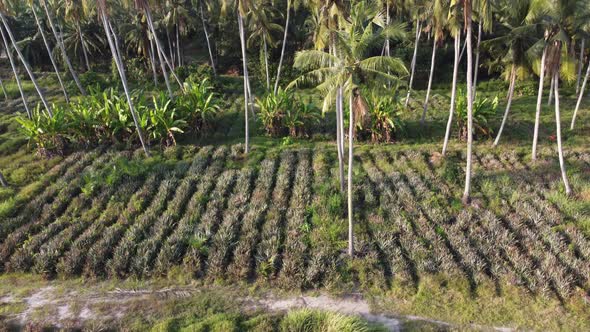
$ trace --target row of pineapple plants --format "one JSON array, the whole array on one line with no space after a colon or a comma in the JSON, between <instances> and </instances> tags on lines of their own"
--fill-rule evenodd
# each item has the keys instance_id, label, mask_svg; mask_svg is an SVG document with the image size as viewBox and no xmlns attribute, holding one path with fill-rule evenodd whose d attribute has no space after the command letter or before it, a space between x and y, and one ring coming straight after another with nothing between
<instances>
[{"instance_id":1,"label":"row of pineapple plants","mask_svg":"<svg viewBox=\"0 0 590 332\"><path fill-rule=\"evenodd\" d=\"M96 157L96 153L74 153L63 161L52 168L42 177L37 181L32 183L21 189L19 193L15 196L15 206L19 206L13 210L11 215L3 216L6 217L6 222L0 225L0 244L4 242L7 235L31 220L38 217L44 210L39 207L51 202L56 194L86 166Z\"/></svg>"},{"instance_id":2,"label":"row of pineapple plants","mask_svg":"<svg viewBox=\"0 0 590 332\"><path fill-rule=\"evenodd\" d=\"M158 218L142 241L138 246L136 253L131 263L131 271L137 276L146 276L151 272L154 261L163 243L185 211L186 206L196 183L210 162L209 149L202 149L193 160L190 166L186 172L186 176L179 183L175 191L174 195L168 203L166 209Z\"/></svg>"},{"instance_id":3,"label":"row of pineapple plants","mask_svg":"<svg viewBox=\"0 0 590 332\"><path fill-rule=\"evenodd\" d=\"M226 270L226 274L235 280L247 280L251 275L254 259L253 254L258 240L261 224L265 217L271 203L271 195L275 184L277 168L279 163L278 158L266 158L261 163L258 172L258 176L246 210L242 218L242 224L238 235L239 241L235 240L232 244L233 257L229 265Z\"/></svg>"},{"instance_id":4,"label":"row of pineapple plants","mask_svg":"<svg viewBox=\"0 0 590 332\"><path fill-rule=\"evenodd\" d=\"M58 217L70 210L82 208L74 203L81 201L81 197L75 200L81 192L81 188L83 181L80 175L94 169L100 165L107 159L106 154L94 160L95 154L88 154L86 158L82 158L68 169L63 176L56 181L39 196L40 201L36 203L45 203L35 206L28 206L21 215L22 224L14 225L15 230L10 233L2 243L0 250L0 264L4 265L15 251L21 247L26 240L41 231Z\"/></svg>"},{"instance_id":5,"label":"row of pineapple plants","mask_svg":"<svg viewBox=\"0 0 590 332\"><path fill-rule=\"evenodd\" d=\"M297 159L293 151L284 151L281 155L281 161L277 172L276 183L272 195L272 204L268 210L256 245L254 255L256 263L255 267L256 275L263 282L275 277L279 266L279 255L281 248L285 218L291 197L295 170L297 166Z\"/></svg>"},{"instance_id":6,"label":"row of pineapple plants","mask_svg":"<svg viewBox=\"0 0 590 332\"><path fill-rule=\"evenodd\" d=\"M7 268L12 271L19 270L28 271L34 263L33 259L38 257L40 250L53 238L71 226L77 229L83 227L76 221L91 210L92 203L103 203L108 199L109 189L112 193L114 189L105 188L97 195L91 191L83 191L82 187L84 176L78 176L66 186L66 190L62 191L58 196L53 204L58 203L59 207L54 209L54 213L35 221L28 230L26 237L28 238L21 244L16 242L17 251L10 258ZM95 160L95 162L83 171L87 174L92 174L102 167L109 166L111 158L116 157L119 153L108 153ZM61 205L65 208L64 213L59 213Z\"/></svg>"},{"instance_id":7,"label":"row of pineapple plants","mask_svg":"<svg viewBox=\"0 0 590 332\"><path fill-rule=\"evenodd\" d=\"M312 194L312 182L314 177L310 150L307 149L298 151L297 156L298 162L295 174L294 182L291 188L292 192L289 207L285 217L283 241L281 248L280 259L281 269L279 277L279 284L283 287L291 288L298 287L302 287L305 283L306 260L308 262L309 250L309 234L313 226L311 223L308 206L311 204Z\"/></svg>"},{"instance_id":8,"label":"row of pineapple plants","mask_svg":"<svg viewBox=\"0 0 590 332\"><path fill-rule=\"evenodd\" d=\"M107 263L107 268L108 274L112 277L126 277L129 273L130 264L135 256L138 245L148 234L151 226L164 210L178 183L178 179L182 177L187 169L185 164L181 162L175 169L168 173L164 180L161 182L156 194L149 207L144 210L142 214L136 217L117 244L113 252L112 257Z\"/></svg>"},{"instance_id":9,"label":"row of pineapple plants","mask_svg":"<svg viewBox=\"0 0 590 332\"><path fill-rule=\"evenodd\" d=\"M160 274L166 274L172 266L180 264L186 252L191 244L191 235L195 226L199 221L204 211L207 204L208 197L215 186L218 176L223 170L228 152L227 147L221 147L213 151L209 147L207 152L212 152L211 160L209 165L203 173L194 175L201 177L187 204L184 214L171 234L163 244L161 249L155 261L155 271Z\"/></svg>"}]
</instances>

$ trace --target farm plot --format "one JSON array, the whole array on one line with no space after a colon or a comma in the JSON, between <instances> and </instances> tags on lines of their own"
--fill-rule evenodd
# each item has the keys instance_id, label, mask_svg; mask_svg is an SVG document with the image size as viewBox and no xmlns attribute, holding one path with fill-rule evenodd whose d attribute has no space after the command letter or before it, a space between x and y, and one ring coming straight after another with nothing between
<instances>
[{"instance_id":1,"label":"farm plot","mask_svg":"<svg viewBox=\"0 0 590 332\"><path fill-rule=\"evenodd\" d=\"M269 150L264 152L257 163L244 163L238 145L193 149L179 148L168 153L165 159L145 160L125 152L91 151L48 162L49 170L36 181L22 187L16 194L18 201L1 224L0 265L3 271L30 271L50 278L82 275L95 278L114 278L166 276L173 269L204 281L239 281L266 284L288 289L299 288L341 287L386 289L397 281L418 288L424 276L442 274L465 280L474 294L482 283L493 283L500 289L507 282L533 293L563 299L590 291L590 237L580 223L583 211L569 208L560 200L558 168L546 152L534 168L516 152L481 152L476 155L477 176L474 183L478 193L471 208L465 209L460 203L461 155L451 153L450 160L436 161L428 151L407 152L383 147L361 150L355 158L354 200L356 257L350 259L346 254L347 219L344 196L339 192L337 179L338 167L334 150L325 148ZM590 156L583 151L567 155L571 167L588 168ZM588 181L587 174L582 172L576 182ZM16 162L27 155L13 156Z\"/></svg>"}]
</instances>

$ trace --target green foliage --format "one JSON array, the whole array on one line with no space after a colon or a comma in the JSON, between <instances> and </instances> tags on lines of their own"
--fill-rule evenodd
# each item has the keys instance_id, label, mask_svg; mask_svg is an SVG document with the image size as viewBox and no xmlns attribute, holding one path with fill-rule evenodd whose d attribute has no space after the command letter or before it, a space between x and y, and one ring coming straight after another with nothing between
<instances>
[{"instance_id":1,"label":"green foliage","mask_svg":"<svg viewBox=\"0 0 590 332\"><path fill-rule=\"evenodd\" d=\"M284 332L351 332L379 331L381 329L371 326L361 318L352 316L346 316L341 314L307 309L300 309L288 313L281 322L280 326L280 330Z\"/></svg>"},{"instance_id":2,"label":"green foliage","mask_svg":"<svg viewBox=\"0 0 590 332\"><path fill-rule=\"evenodd\" d=\"M183 129L187 126L186 120L182 119L180 114L174 106L172 101L163 92L157 97L153 97L153 106L148 109L148 124L146 127L151 139L165 146L176 145L175 133L184 133Z\"/></svg>"},{"instance_id":3,"label":"green foliage","mask_svg":"<svg viewBox=\"0 0 590 332\"><path fill-rule=\"evenodd\" d=\"M275 137L283 135L286 131L292 137L309 136L311 127L320 121L320 110L310 101L306 103L301 100L294 97L292 93L288 90L279 89L276 93L267 93L264 97L256 99L256 103L259 110L259 119L265 129L267 135Z\"/></svg>"},{"instance_id":4,"label":"green foliage","mask_svg":"<svg viewBox=\"0 0 590 332\"><path fill-rule=\"evenodd\" d=\"M388 93L384 98L374 90L367 99L368 107L368 118L364 123L360 121L357 125L357 137L363 138L370 137L370 140L375 143L380 142L395 142L397 133L403 130L403 125L402 114L404 106L397 96L395 92Z\"/></svg>"},{"instance_id":5,"label":"green foliage","mask_svg":"<svg viewBox=\"0 0 590 332\"><path fill-rule=\"evenodd\" d=\"M496 113L498 105L498 97L496 97L492 100L487 98L481 99L477 98L473 103L473 134L476 139L479 135L489 137L492 135L492 130L489 123L490 120ZM467 98L465 92L461 89L459 89L457 94L456 107L455 111L456 113L455 120L459 129L459 137L462 141L467 139Z\"/></svg>"},{"instance_id":6,"label":"green foliage","mask_svg":"<svg viewBox=\"0 0 590 332\"><path fill-rule=\"evenodd\" d=\"M220 110L218 97L208 78L199 81L195 78L190 77L184 84L185 93L178 98L177 103L179 109L182 113L183 118L193 125L193 128L198 132L211 129L213 119Z\"/></svg>"},{"instance_id":7,"label":"green foliage","mask_svg":"<svg viewBox=\"0 0 590 332\"><path fill-rule=\"evenodd\" d=\"M32 110L32 116L30 119L22 115L18 116L16 120L21 126L20 131L28 140L36 146L37 150L40 155L49 157L53 155L59 155L63 154L65 146L69 124L67 123L65 109L59 106L53 105L53 117L42 110L41 105Z\"/></svg>"}]
</instances>

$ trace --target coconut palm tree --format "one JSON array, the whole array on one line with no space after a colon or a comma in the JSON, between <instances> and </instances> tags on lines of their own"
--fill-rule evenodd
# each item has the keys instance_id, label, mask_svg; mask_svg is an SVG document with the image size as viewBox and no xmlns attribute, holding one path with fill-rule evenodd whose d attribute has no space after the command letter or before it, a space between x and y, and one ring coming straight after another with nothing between
<instances>
[{"instance_id":1,"label":"coconut palm tree","mask_svg":"<svg viewBox=\"0 0 590 332\"><path fill-rule=\"evenodd\" d=\"M87 71L90 70L90 63L89 59L88 50L89 43L86 39L82 30L82 26L81 25L84 19L89 16L88 6L84 6L84 0L65 0L65 7L64 16L68 21L73 22L77 35L78 35L80 48L82 51L85 65Z\"/></svg>"},{"instance_id":2,"label":"coconut palm tree","mask_svg":"<svg viewBox=\"0 0 590 332\"><path fill-rule=\"evenodd\" d=\"M199 14L201 21L205 37L209 55L210 61L214 76L217 76L216 68L211 45L210 38L207 27L206 19L205 19L203 2L206 0L192 0L194 6L197 6L197 2L199 9ZM215 4L219 4L215 1L208 1L207 6L208 12L211 12L211 7Z\"/></svg>"},{"instance_id":3,"label":"coconut palm tree","mask_svg":"<svg viewBox=\"0 0 590 332\"><path fill-rule=\"evenodd\" d=\"M456 4L462 2L464 14L464 20L466 35L467 69L466 75L467 107L467 146L466 161L465 184L462 200L465 205L469 204L471 200L472 156L473 144L473 104L474 100L473 95L474 91L473 86L473 59L472 30L473 7L475 7L481 15L484 26L491 25L491 0L453 0L451 6Z\"/></svg>"},{"instance_id":4,"label":"coconut palm tree","mask_svg":"<svg viewBox=\"0 0 590 332\"><path fill-rule=\"evenodd\" d=\"M4 40L7 53L10 53L8 41L10 41L10 43L16 52L18 57L23 65L41 100L49 116L53 116L52 109L46 99L44 94L39 85L31 68L22 53L8 24L6 17L10 8L10 3L5 0L0 0L0 19L8 37L7 39L1 27L0 30ZM15 64L11 61L11 65L18 82L18 73L16 70ZM19 87L24 102L24 94L21 87ZM30 118L31 114L27 108L27 112Z\"/></svg>"},{"instance_id":5,"label":"coconut palm tree","mask_svg":"<svg viewBox=\"0 0 590 332\"><path fill-rule=\"evenodd\" d=\"M423 106L423 112L419 123L424 124L428 106L434 72L437 47L442 44L444 36L444 30L446 26L446 14L448 10L449 3L445 0L434 0L432 6L429 27L432 31L433 37L433 47L432 51L430 72L426 94Z\"/></svg>"},{"instance_id":6,"label":"coconut palm tree","mask_svg":"<svg viewBox=\"0 0 590 332\"><path fill-rule=\"evenodd\" d=\"M118 43L111 25L109 21L108 6L107 8L106 0L97 0L96 4L98 10L99 18L102 22L103 27L105 31L106 37L108 43L122 83L129 107L139 139L145 154L149 157L149 151L144 138L143 133L138 120L133 103L127 81L126 75L120 50L116 43Z\"/></svg>"},{"instance_id":7,"label":"coconut palm tree","mask_svg":"<svg viewBox=\"0 0 590 332\"><path fill-rule=\"evenodd\" d=\"M453 118L453 114L455 110L455 106L456 90L458 73L460 52L461 36L461 22L460 20L462 16L460 12L460 3L450 7L449 16L449 30L454 39L454 63L452 83L450 107L445 136L443 144L442 155L445 156L450 135Z\"/></svg>"},{"instance_id":8,"label":"coconut palm tree","mask_svg":"<svg viewBox=\"0 0 590 332\"><path fill-rule=\"evenodd\" d=\"M328 110L341 87L348 96L349 104L348 189L348 218L349 224L348 241L348 254L352 256L354 252L353 213L352 190L353 159L354 155L353 144L355 125L364 121L367 113L367 107L361 92L361 87L381 87L389 82L398 82L398 77L393 74L408 74L407 70L400 59L382 56L368 56L371 48L382 43L385 38L405 38L405 29L403 25L392 25L383 30L379 30L377 26L383 26L383 19L374 3L360 2L352 6L350 20L341 26L339 30L334 31L334 48L339 51L335 53L323 50L310 50L298 52L295 57L294 66L302 70L306 73L289 84L288 88L313 83L324 97L324 112Z\"/></svg>"},{"instance_id":9,"label":"coconut palm tree","mask_svg":"<svg viewBox=\"0 0 590 332\"><path fill-rule=\"evenodd\" d=\"M0 25L0 33L2 37L4 48L8 57L12 70L14 74L18 89L26 112L29 118L33 117L29 108L26 96L23 90L22 84L20 80L18 72L13 56L12 51L11 53L7 39L3 29ZM6 91L5 96L6 98Z\"/></svg>"},{"instance_id":10,"label":"coconut palm tree","mask_svg":"<svg viewBox=\"0 0 590 332\"><path fill-rule=\"evenodd\" d=\"M510 67L509 78L510 81L506 107L502 121L493 145L497 147L506 123L512 102L516 78L516 73L519 68L527 69L530 68L527 57L527 53L531 47L535 45L538 40L538 25L526 22L527 17L529 17L533 1L529 0L515 0L513 1L504 1L501 6L500 24L500 36L484 42L484 46L488 46L499 51L500 57L506 65Z\"/></svg>"},{"instance_id":11,"label":"coconut palm tree","mask_svg":"<svg viewBox=\"0 0 590 332\"><path fill-rule=\"evenodd\" d=\"M175 48L177 61L179 66L183 65L182 55L181 36L185 36L188 32L188 26L192 23L192 19L188 9L185 6L185 1L173 0L167 0L165 6L166 12L163 19L163 23L167 26L167 31L173 30L175 35ZM174 59L174 56L170 57Z\"/></svg>"},{"instance_id":12,"label":"coconut palm tree","mask_svg":"<svg viewBox=\"0 0 590 332\"><path fill-rule=\"evenodd\" d=\"M347 9L343 1L339 0L320 0L318 1L312 1L308 3L309 10L315 14L311 17L316 20L314 23L314 28L313 40L315 48L322 51L327 48L329 53L337 55L337 51L334 44L335 36L334 31L340 30L340 27L348 17ZM343 100L344 96L342 87L338 87L335 101L337 151L339 170L340 189L343 193L345 189L344 162L344 129Z\"/></svg>"},{"instance_id":13,"label":"coconut palm tree","mask_svg":"<svg viewBox=\"0 0 590 332\"><path fill-rule=\"evenodd\" d=\"M410 76L409 79L408 88L405 101L405 107L407 107L409 103L411 91L412 89L415 70L417 57L417 52L420 39L422 31L422 24L428 8L423 1L418 0L414 0L411 6L411 15L415 23L415 40L414 45L413 56L411 62Z\"/></svg>"},{"instance_id":14,"label":"coconut palm tree","mask_svg":"<svg viewBox=\"0 0 590 332\"><path fill-rule=\"evenodd\" d=\"M61 75L59 71L56 63L53 56L51 48L45 34L44 30L38 17L34 0L27 0L33 14L36 24L45 46L51 63L53 67L57 77L59 83L65 98L66 102L69 102L69 97L65 87L62 80Z\"/></svg>"},{"instance_id":15,"label":"coconut palm tree","mask_svg":"<svg viewBox=\"0 0 590 332\"><path fill-rule=\"evenodd\" d=\"M43 7L46 15L47 21L56 41L56 43L61 51L63 59L67 66L69 71L77 86L79 90L82 95L86 95L87 94L79 79L77 74L74 69L68 56L61 35L57 31L52 19L51 13L47 4L47 0L40 0Z\"/></svg>"},{"instance_id":16,"label":"coconut palm tree","mask_svg":"<svg viewBox=\"0 0 590 332\"><path fill-rule=\"evenodd\" d=\"M261 55L264 59L266 79L266 86L267 90L270 90L270 77L268 61L268 45L275 48L276 44L272 34L282 31L282 26L272 22L272 19L275 13L271 4L269 3L262 2L255 7L250 13L249 27L250 33L247 44L251 48L255 40L260 39L262 43Z\"/></svg>"},{"instance_id":17,"label":"coconut palm tree","mask_svg":"<svg viewBox=\"0 0 590 332\"><path fill-rule=\"evenodd\" d=\"M275 80L274 93L276 94L278 90L280 79L281 72L287 41L288 32L289 28L291 11L292 7L296 10L302 5L303 1L301 0L287 0L287 4L285 25L283 29L283 37L282 42L281 53L277 70L277 75ZM315 1L310 1L313 2Z\"/></svg>"},{"instance_id":18,"label":"coconut palm tree","mask_svg":"<svg viewBox=\"0 0 590 332\"><path fill-rule=\"evenodd\" d=\"M551 51L555 46L556 41L560 43L559 47L561 50L561 44L570 42L572 37L584 29L587 22L590 18L590 6L586 0L536 0L533 12L535 18L539 19L545 31L545 35L544 42L547 49L542 53L545 57L545 61L541 60L541 66L546 68L546 72L551 78L551 84L550 95L556 96L554 89L556 76L559 79L559 72L555 75L549 71L559 69L559 66L555 67L555 61L561 61L562 55L560 52L558 59L554 59L555 51ZM540 123L541 101L543 89L543 83L542 78L543 70L541 70L540 77L532 149L532 161L536 161L538 138L538 132ZM565 169L562 167L562 177L566 183L566 176ZM563 155L562 150L560 153L560 165Z\"/></svg>"}]
</instances>

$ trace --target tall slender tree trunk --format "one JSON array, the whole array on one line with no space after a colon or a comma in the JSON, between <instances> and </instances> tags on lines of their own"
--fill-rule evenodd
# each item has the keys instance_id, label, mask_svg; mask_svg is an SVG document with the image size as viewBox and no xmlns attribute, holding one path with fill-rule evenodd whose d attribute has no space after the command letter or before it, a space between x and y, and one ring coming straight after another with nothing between
<instances>
[{"instance_id":1,"label":"tall slender tree trunk","mask_svg":"<svg viewBox=\"0 0 590 332\"><path fill-rule=\"evenodd\" d=\"M181 42L180 35L179 26L180 25L176 24L176 47L178 59L178 65L182 67L183 63L181 53Z\"/></svg>"},{"instance_id":2,"label":"tall slender tree trunk","mask_svg":"<svg viewBox=\"0 0 590 332\"><path fill-rule=\"evenodd\" d=\"M178 84L180 89L184 91L184 87L182 83L176 74L173 69L174 69L167 57L164 51L160 41L156 33L153 23L153 21L149 7L146 4L143 8L146 15L148 26L153 36L156 48L160 62L167 66L171 70L171 74ZM164 79L169 81L167 72L163 71Z\"/></svg>"},{"instance_id":3,"label":"tall slender tree trunk","mask_svg":"<svg viewBox=\"0 0 590 332\"><path fill-rule=\"evenodd\" d=\"M59 83L65 98L66 102L69 103L69 98L68 94L64 85L56 63L53 56L51 49L44 32L35 9L33 5L31 5L31 9L36 23L47 51L51 63L53 67L57 77Z\"/></svg>"},{"instance_id":4,"label":"tall slender tree trunk","mask_svg":"<svg viewBox=\"0 0 590 332\"><path fill-rule=\"evenodd\" d=\"M536 110L535 120L533 141L532 150L532 161L536 160L537 145L540 119L540 116L542 105L543 88L545 72L546 64L547 46L545 46L543 50L541 61L541 65L539 77L539 83Z\"/></svg>"},{"instance_id":5,"label":"tall slender tree trunk","mask_svg":"<svg viewBox=\"0 0 590 332\"><path fill-rule=\"evenodd\" d=\"M23 102L24 107L29 118L32 118L31 110L29 108L28 104L18 73L15 62L13 56L11 51L10 53L9 45L3 29L0 26L0 32L5 49L15 77L16 82ZM6 92L4 90L6 98Z\"/></svg>"},{"instance_id":6,"label":"tall slender tree trunk","mask_svg":"<svg viewBox=\"0 0 590 332\"><path fill-rule=\"evenodd\" d=\"M339 166L339 173L340 189L343 193L345 189L344 170L344 154L342 142L343 142L342 122L341 119L342 115L343 99L343 91L342 87L338 87L336 99L336 116L337 142L337 147Z\"/></svg>"},{"instance_id":7,"label":"tall slender tree trunk","mask_svg":"<svg viewBox=\"0 0 590 332\"><path fill-rule=\"evenodd\" d=\"M281 54L277 71L277 75L275 83L274 92L276 94L278 90L278 86L280 81L280 77L283 60L285 51L289 25L290 17L291 0L287 0L287 13L284 31L283 41L282 45Z\"/></svg>"},{"instance_id":8,"label":"tall slender tree trunk","mask_svg":"<svg viewBox=\"0 0 590 332\"><path fill-rule=\"evenodd\" d=\"M0 88L2 89L5 100L8 100L8 97L7 92L3 83L2 79L0 77Z\"/></svg>"},{"instance_id":9,"label":"tall slender tree trunk","mask_svg":"<svg viewBox=\"0 0 590 332\"><path fill-rule=\"evenodd\" d=\"M154 51L154 44L153 39L148 37L148 38L150 45L149 53L150 57L150 63L152 71L153 76L154 86L158 85L157 73L156 66L156 61ZM148 34L150 34L149 31Z\"/></svg>"},{"instance_id":10,"label":"tall slender tree trunk","mask_svg":"<svg viewBox=\"0 0 590 332\"><path fill-rule=\"evenodd\" d=\"M215 63L209 37L208 31L207 29L203 11L202 1L200 1L200 14L206 41L209 55L212 68L214 76L217 76L216 70Z\"/></svg>"},{"instance_id":11,"label":"tall slender tree trunk","mask_svg":"<svg viewBox=\"0 0 590 332\"><path fill-rule=\"evenodd\" d=\"M450 135L455 108L456 90L458 73L459 61L460 38L461 38L460 32L457 32L454 39L454 53L455 51L454 60L453 78L452 83L451 98L449 116L447 123L445 136L442 151L442 155L445 156L447 149Z\"/></svg>"},{"instance_id":12,"label":"tall slender tree trunk","mask_svg":"<svg viewBox=\"0 0 590 332\"><path fill-rule=\"evenodd\" d=\"M269 71L268 56L268 52L266 39L263 35L262 40L263 38L263 47L265 64L266 82L267 91L268 90L270 90L270 80Z\"/></svg>"},{"instance_id":13,"label":"tall slender tree trunk","mask_svg":"<svg viewBox=\"0 0 590 332\"><path fill-rule=\"evenodd\" d=\"M478 75L479 62L480 54L480 45L482 37L482 23L481 21L478 25L478 40L476 44L476 55L474 71L473 88L473 97L475 100L476 96L476 91Z\"/></svg>"},{"instance_id":14,"label":"tall slender tree trunk","mask_svg":"<svg viewBox=\"0 0 590 332\"><path fill-rule=\"evenodd\" d=\"M85 44L84 36L82 32L81 28L79 24L76 24L76 27L79 35L81 47L83 54L87 71L89 71L91 70L89 61L88 54Z\"/></svg>"},{"instance_id":15,"label":"tall slender tree trunk","mask_svg":"<svg viewBox=\"0 0 590 332\"><path fill-rule=\"evenodd\" d=\"M157 37L152 33L153 38L156 42L156 51L158 54L159 61L160 65L160 68L164 77L165 82L169 96L172 100L174 96L174 95L170 84L169 77L166 67L166 63L164 59L164 54L160 51L158 51L157 45L158 45L157 41Z\"/></svg>"},{"instance_id":16,"label":"tall slender tree trunk","mask_svg":"<svg viewBox=\"0 0 590 332\"><path fill-rule=\"evenodd\" d=\"M470 203L471 176L472 168L472 155L473 133L473 100L472 96L473 90L472 91L473 81L473 65L472 30L472 23L471 17L472 13L471 6L471 2L467 0L465 4L467 32L466 34L467 54L467 82L466 86L467 94L467 145L466 168L466 174L465 187L462 199L465 205Z\"/></svg>"},{"instance_id":17,"label":"tall slender tree trunk","mask_svg":"<svg viewBox=\"0 0 590 332\"><path fill-rule=\"evenodd\" d=\"M435 65L435 61L437 46L437 39L433 37L433 48L431 60L431 66L428 84L426 95L423 107L423 111L420 122L423 125L425 121L426 113L427 113L429 97L430 95L433 76Z\"/></svg>"},{"instance_id":18,"label":"tall slender tree trunk","mask_svg":"<svg viewBox=\"0 0 590 332\"><path fill-rule=\"evenodd\" d=\"M248 115L249 93L249 83L247 67L247 59L245 39L245 33L244 28L243 19L242 15L238 12L238 19L240 39L242 55L244 82L244 92L245 124L245 154L249 153L249 119Z\"/></svg>"},{"instance_id":19,"label":"tall slender tree trunk","mask_svg":"<svg viewBox=\"0 0 590 332\"><path fill-rule=\"evenodd\" d=\"M583 69L584 63L584 52L585 42L585 38L582 38L581 45L580 53L579 57L577 73L576 90L576 94L580 93L579 92L581 78L581 74Z\"/></svg>"},{"instance_id":20,"label":"tall slender tree trunk","mask_svg":"<svg viewBox=\"0 0 590 332\"><path fill-rule=\"evenodd\" d=\"M587 83L588 79L590 75L590 65L589 65L586 71L586 73L580 90L578 96L576 105L572 119L571 123L570 130L574 130L576 117L582 101Z\"/></svg>"},{"instance_id":21,"label":"tall slender tree trunk","mask_svg":"<svg viewBox=\"0 0 590 332\"><path fill-rule=\"evenodd\" d=\"M61 51L63 59L67 66L69 71L77 86L81 94L85 96L87 95L86 91L79 80L78 76L73 67L65 49L65 48L61 34L58 34L50 14L47 4L46 0L42 0L42 2L46 15L49 25L56 40L58 46Z\"/></svg>"},{"instance_id":22,"label":"tall slender tree trunk","mask_svg":"<svg viewBox=\"0 0 590 332\"><path fill-rule=\"evenodd\" d=\"M3 187L8 187L8 184L2 172L0 170L0 185Z\"/></svg>"},{"instance_id":23,"label":"tall slender tree trunk","mask_svg":"<svg viewBox=\"0 0 590 332\"><path fill-rule=\"evenodd\" d=\"M171 70L173 71L175 69L176 65L176 59L174 53L174 49L171 38L170 37L170 33L168 29L166 29L166 33L169 50L169 58L171 62L172 68Z\"/></svg>"},{"instance_id":24,"label":"tall slender tree trunk","mask_svg":"<svg viewBox=\"0 0 590 332\"><path fill-rule=\"evenodd\" d=\"M50 117L53 117L53 113L51 108L45 97L44 93L42 92L40 87L29 65L18 46L16 41L9 26L6 21L4 14L0 11L0 17L13 47L17 53L18 56L34 86L40 98ZM11 53L10 52L7 44L6 47L7 53ZM15 70L15 75L18 76L16 72Z\"/></svg>"},{"instance_id":25,"label":"tall slender tree trunk","mask_svg":"<svg viewBox=\"0 0 590 332\"><path fill-rule=\"evenodd\" d=\"M407 107L409 102L414 76L416 64L417 52L419 42L421 33L421 25L420 20L416 20L416 35L414 47L413 57L411 63L411 70L407 93L405 103L405 107Z\"/></svg>"},{"instance_id":26,"label":"tall slender tree trunk","mask_svg":"<svg viewBox=\"0 0 590 332\"><path fill-rule=\"evenodd\" d=\"M353 97L354 92L352 87L350 92L349 107L349 145L348 178L347 185L348 193L347 197L348 209L348 219L349 223L348 228L348 254L353 257L354 254L353 211L352 189L353 183L352 179L353 171L353 149L354 127Z\"/></svg>"},{"instance_id":27,"label":"tall slender tree trunk","mask_svg":"<svg viewBox=\"0 0 590 332\"><path fill-rule=\"evenodd\" d=\"M111 50L112 55L119 73L126 97L130 110L138 135L141 144L145 154L149 157L149 151L144 138L142 130L139 124L128 86L127 80L123 63L122 59L114 40L113 41L114 33L107 21L106 14L104 12L100 13L100 14L104 29L106 33L107 41Z\"/></svg>"},{"instance_id":28,"label":"tall slender tree trunk","mask_svg":"<svg viewBox=\"0 0 590 332\"><path fill-rule=\"evenodd\" d=\"M506 123L507 119L510 109L513 97L514 88L515 86L516 68L514 64L512 64L510 76L509 92L508 93L507 103L505 111L501 125L495 140L493 144L494 147L498 145L501 136Z\"/></svg>"},{"instance_id":29,"label":"tall slender tree trunk","mask_svg":"<svg viewBox=\"0 0 590 332\"><path fill-rule=\"evenodd\" d=\"M558 150L559 161L561 172L562 178L564 183L566 194L567 196L571 195L571 190L567 176L566 169L564 161L561 134L560 116L559 101L559 77L558 79L559 72L557 69L553 75L555 78L555 86L554 90L555 96L555 107L556 127L556 131Z\"/></svg>"},{"instance_id":30,"label":"tall slender tree trunk","mask_svg":"<svg viewBox=\"0 0 590 332\"><path fill-rule=\"evenodd\" d=\"M550 106L552 104L552 100L554 92L555 80L555 75L552 75L550 82L550 87L548 99L548 104L546 105Z\"/></svg>"}]
</instances>

